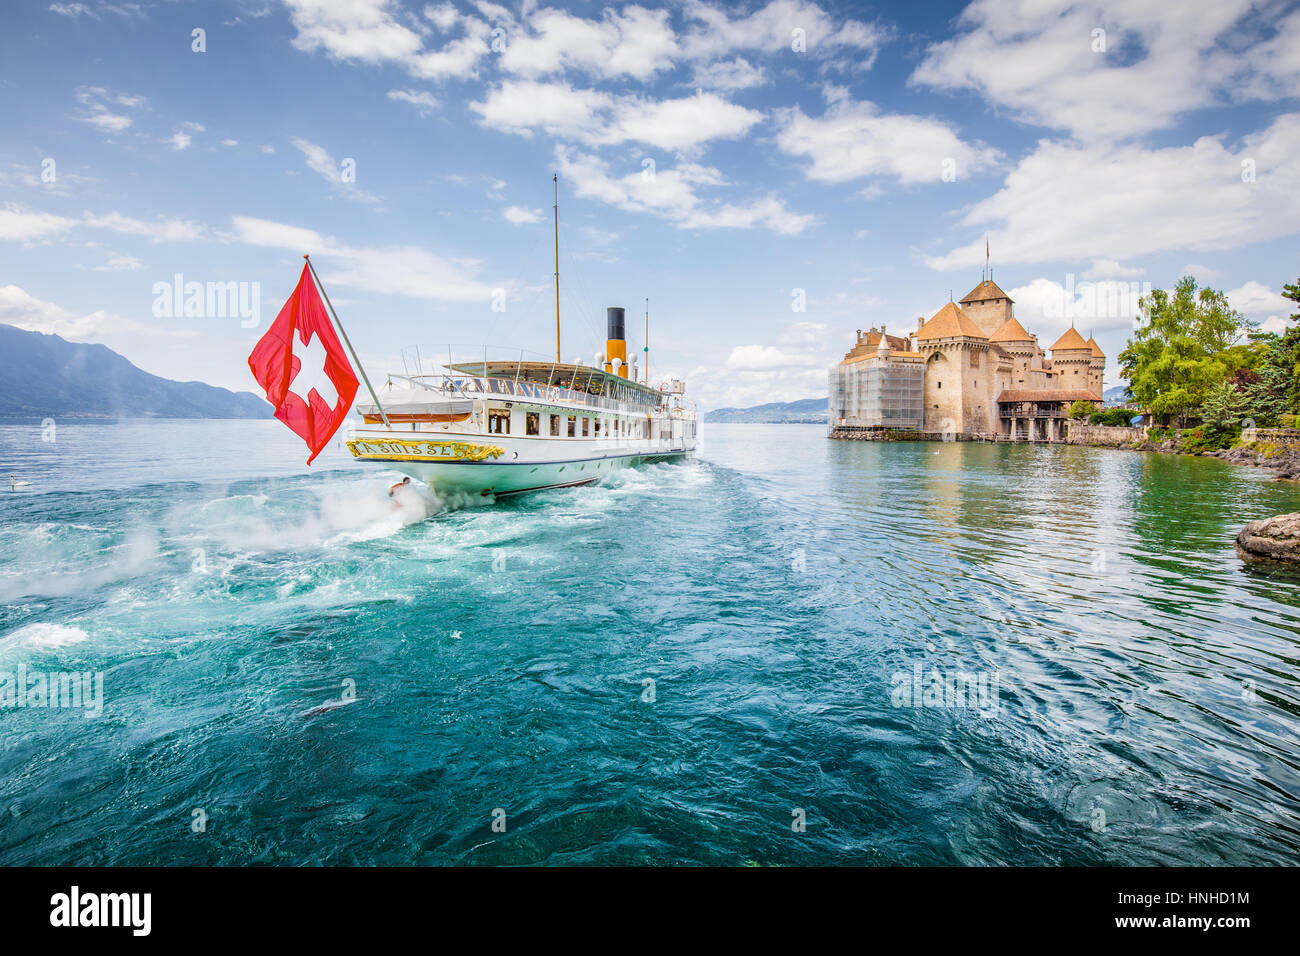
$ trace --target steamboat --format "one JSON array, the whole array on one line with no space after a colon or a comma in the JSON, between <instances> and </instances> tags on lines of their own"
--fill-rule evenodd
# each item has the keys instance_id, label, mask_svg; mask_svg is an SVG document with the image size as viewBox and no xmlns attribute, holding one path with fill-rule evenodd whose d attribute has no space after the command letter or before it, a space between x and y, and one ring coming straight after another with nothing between
<instances>
[{"instance_id":1,"label":"steamboat","mask_svg":"<svg viewBox=\"0 0 1300 956\"><path fill-rule=\"evenodd\" d=\"M427 375L417 361L416 374L389 374L384 386L354 408L362 420L346 433L346 447L356 459L385 465L428 485L436 492L501 496L594 483L626 467L691 457L696 447L697 413L693 402L685 397L685 383L675 377L655 387L640 373L635 355L628 361L625 308L608 307L606 348L591 363L559 361L558 191L556 187L556 352L554 361L524 360L492 361L450 362Z\"/></svg>"}]
</instances>

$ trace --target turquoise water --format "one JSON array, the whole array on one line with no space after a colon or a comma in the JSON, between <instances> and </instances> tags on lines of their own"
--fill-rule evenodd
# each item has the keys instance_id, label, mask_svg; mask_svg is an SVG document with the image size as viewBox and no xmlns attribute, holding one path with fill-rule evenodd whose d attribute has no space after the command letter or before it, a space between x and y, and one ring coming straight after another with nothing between
<instances>
[{"instance_id":1,"label":"turquoise water","mask_svg":"<svg viewBox=\"0 0 1300 956\"><path fill-rule=\"evenodd\" d=\"M1300 593L1294 580L1244 571L1230 543L1245 520L1300 508L1300 489L1220 462L1070 447L830 443L819 426L705 426L698 461L629 471L603 486L542 493L485 507L418 496L396 508L384 494L394 475L356 467L334 448L308 473L301 445L275 421L60 426L51 444L36 427L0 427L0 469L32 484L0 496L0 671L102 673L102 715L70 708L0 707L0 864L366 864L699 863L720 864L1294 864L1300 857ZM981 693L951 693L957 674Z\"/></svg>"}]
</instances>

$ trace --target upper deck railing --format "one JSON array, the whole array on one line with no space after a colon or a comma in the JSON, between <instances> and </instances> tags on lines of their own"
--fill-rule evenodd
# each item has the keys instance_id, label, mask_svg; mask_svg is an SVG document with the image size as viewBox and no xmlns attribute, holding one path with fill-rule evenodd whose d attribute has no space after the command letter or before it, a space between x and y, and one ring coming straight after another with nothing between
<instances>
[{"instance_id":1,"label":"upper deck railing","mask_svg":"<svg viewBox=\"0 0 1300 956\"><path fill-rule=\"evenodd\" d=\"M646 409L678 415L685 413L694 414L694 403L679 395L661 394L659 405L618 401L581 390L495 377L482 377L443 373L406 376L393 374L389 378L398 378L445 396L472 399L498 397L570 404L596 409L626 413L631 410Z\"/></svg>"}]
</instances>

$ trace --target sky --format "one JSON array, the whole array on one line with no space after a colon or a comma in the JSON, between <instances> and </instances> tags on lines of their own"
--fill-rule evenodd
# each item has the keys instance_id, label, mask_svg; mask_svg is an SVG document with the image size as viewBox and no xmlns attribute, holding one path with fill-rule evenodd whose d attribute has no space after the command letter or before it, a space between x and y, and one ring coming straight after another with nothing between
<instances>
[{"instance_id":1,"label":"sky","mask_svg":"<svg viewBox=\"0 0 1300 956\"><path fill-rule=\"evenodd\" d=\"M590 362L604 347L606 306L626 307L630 352L642 349L648 298L651 382L679 375L702 409L825 396L827 372L865 328L904 333L978 284L987 262L1022 323L1047 347L1072 323L1107 353L1106 387L1120 383L1116 359L1133 328L1133 297L1190 275L1219 290L1254 324L1280 329L1293 309L1280 288L1300 276L1300 3L1271 0L1130 0L1089 4L1030 0L880 4L792 1L623 5L371 0L7 2L0 14L0 322L110 346L153 374L256 391L245 359L292 290L308 252L370 378L381 379L413 356L555 355L553 174L558 175L562 357Z\"/></svg>"}]
</instances>

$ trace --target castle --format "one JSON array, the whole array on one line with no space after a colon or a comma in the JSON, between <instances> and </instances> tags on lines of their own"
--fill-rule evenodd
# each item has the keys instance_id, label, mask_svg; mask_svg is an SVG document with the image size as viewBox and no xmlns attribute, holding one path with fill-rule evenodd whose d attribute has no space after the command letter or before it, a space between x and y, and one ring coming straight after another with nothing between
<instances>
[{"instance_id":1,"label":"castle","mask_svg":"<svg viewBox=\"0 0 1300 956\"><path fill-rule=\"evenodd\" d=\"M1035 336L1026 331L1013 315L1013 300L988 277L957 303L949 302L929 319L919 318L916 331L903 336L889 335L884 328L857 332L857 343L829 373L831 437L870 437L885 430L903 430L950 437L981 437L1008 440L1053 441L1064 440L1063 422L1073 401L1101 402L1106 357L1092 338L1086 340L1072 326L1050 348L1050 360Z\"/></svg>"}]
</instances>

